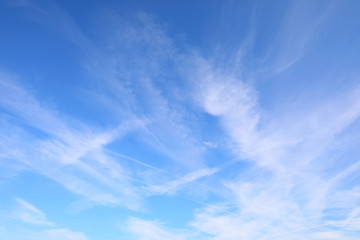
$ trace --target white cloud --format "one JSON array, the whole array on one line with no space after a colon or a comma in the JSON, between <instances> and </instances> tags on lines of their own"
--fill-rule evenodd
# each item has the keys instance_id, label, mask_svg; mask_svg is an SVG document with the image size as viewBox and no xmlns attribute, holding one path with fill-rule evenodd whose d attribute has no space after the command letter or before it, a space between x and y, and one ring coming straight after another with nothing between
<instances>
[{"instance_id":1,"label":"white cloud","mask_svg":"<svg viewBox=\"0 0 360 240\"><path fill-rule=\"evenodd\" d=\"M32 204L25 200L20 198L16 198L15 201L16 205L10 210L7 210L2 213L0 217L1 217L2 226L0 229L0 239L21 240L25 238L31 240L46 240L50 239L59 240L86 240L88 239L83 232L75 231L68 228L59 228L56 223L48 221L46 214ZM18 224L19 222L25 223L27 224Z\"/></svg>"},{"instance_id":2,"label":"white cloud","mask_svg":"<svg viewBox=\"0 0 360 240\"><path fill-rule=\"evenodd\" d=\"M136 218L130 218L128 222L128 230L137 236L139 240L170 240L168 239L177 240L183 240L187 239L185 234L184 236L184 234L180 232L176 232L175 230L170 231L170 230L165 228L160 222L156 221L149 221L143 220Z\"/></svg>"},{"instance_id":3,"label":"white cloud","mask_svg":"<svg viewBox=\"0 0 360 240\"><path fill-rule=\"evenodd\" d=\"M44 231L41 235L45 236L42 238L44 239L63 240L87 240L88 238L81 232L77 232L67 229L61 228L63 229L53 229Z\"/></svg>"},{"instance_id":4,"label":"white cloud","mask_svg":"<svg viewBox=\"0 0 360 240\"><path fill-rule=\"evenodd\" d=\"M46 219L46 215L40 210L28 202L22 199L18 198L14 200L16 200L17 204L16 208L15 208L13 213L13 217L24 222L36 225L38 225L53 226L54 224Z\"/></svg>"},{"instance_id":5,"label":"white cloud","mask_svg":"<svg viewBox=\"0 0 360 240\"><path fill-rule=\"evenodd\" d=\"M312 238L317 239L343 239L343 237L344 237L342 233L337 231L328 231L326 232L318 232L313 234L312 237Z\"/></svg>"},{"instance_id":6,"label":"white cloud","mask_svg":"<svg viewBox=\"0 0 360 240\"><path fill-rule=\"evenodd\" d=\"M7 228L0 229L0 238L10 240L23 240L25 236L27 240L47 240L51 239L58 240L86 240L88 239L85 235L84 233L70 230L71 229L63 228L54 228L49 230L37 231L30 229L22 227L23 228L16 229L12 228L6 229Z\"/></svg>"},{"instance_id":7,"label":"white cloud","mask_svg":"<svg viewBox=\"0 0 360 240\"><path fill-rule=\"evenodd\" d=\"M325 2L320 5L310 2L306 4L301 1L293 1L283 5L287 11L282 11L283 19L278 28L274 29L276 37L276 41L271 41L268 47L268 51L264 60L268 61L266 65L271 67L270 71L273 71L277 73L284 71L293 66L305 55L308 53L308 49L312 47L313 42L312 41L321 28L327 21L339 6L339 1L335 1ZM321 9L322 9L321 13L316 9ZM306 17L304 16L303 12L306 12Z\"/></svg>"},{"instance_id":8,"label":"white cloud","mask_svg":"<svg viewBox=\"0 0 360 240\"><path fill-rule=\"evenodd\" d=\"M128 175L119 163L112 158L103 148L107 144L121 137L129 131L137 128L136 123L125 122L117 127L96 134L90 127L69 119L40 102L23 87L16 83L14 78L8 75L2 74L0 81L0 91L5 97L0 99L0 105L14 116L20 118L22 121L5 121L4 130L10 134L8 141L4 140L0 146L6 157L19 161L43 175L58 182L70 191L100 204L124 205L133 208L138 208L141 200L136 190L125 176ZM31 127L44 132L48 136L38 139L31 131L20 128L23 122Z\"/></svg>"},{"instance_id":9,"label":"white cloud","mask_svg":"<svg viewBox=\"0 0 360 240\"><path fill-rule=\"evenodd\" d=\"M283 170L281 163L278 162L284 146L293 144L293 140L287 140L273 136L268 136L260 131L258 127L261 115L257 100L256 92L249 86L243 82L236 75L217 69L204 59L196 56L193 60L194 69L189 73L188 78L191 83L196 82L197 84L193 93L195 100L205 112L217 117L226 134L231 138L234 144L233 150L237 153L240 158L256 162L259 166L264 166L278 170Z\"/></svg>"},{"instance_id":10,"label":"white cloud","mask_svg":"<svg viewBox=\"0 0 360 240\"><path fill-rule=\"evenodd\" d=\"M161 185L154 185L147 188L146 189L152 194L166 194L173 193L177 190L185 185L193 182L201 178L212 175L218 171L218 169L202 169L195 171L188 174L178 179L176 179L165 184Z\"/></svg>"},{"instance_id":11,"label":"white cloud","mask_svg":"<svg viewBox=\"0 0 360 240\"><path fill-rule=\"evenodd\" d=\"M110 23L112 34L106 39L109 43L105 48L106 55L92 61L91 70L96 72L102 82L106 96L98 96L102 99L106 98L108 107L122 116L127 115L144 116L149 123L141 129L139 139L163 155L172 160L167 162L165 168L174 165L180 165L192 170L202 167L203 159L201 153L202 145L191 127L193 123L190 119L184 103L187 99L179 84L170 77L164 78L163 74L175 75L175 69L168 69L167 60L176 66L178 65L178 57L172 40L166 33L160 23L154 18L146 14L140 14L133 17L133 23L127 20L114 11L109 10L104 17ZM107 67L107 71L98 71L99 67L103 68L103 60ZM139 53L139 45L142 49ZM119 23L114 26L114 22Z\"/></svg>"},{"instance_id":12,"label":"white cloud","mask_svg":"<svg viewBox=\"0 0 360 240\"><path fill-rule=\"evenodd\" d=\"M267 125L269 118L263 120L261 109L257 102L256 91L235 74L215 67L206 60L196 57L193 61L195 67L188 76L190 82L198 82L194 95L195 101L203 111L216 117L227 135L235 143L232 148L240 160L246 160L252 163L251 167L242 169L235 180L229 180L224 184L232 193L233 198L223 202L230 207L225 211L217 211L206 208L198 211L192 224L199 231L213 236L209 239L223 240L227 239L276 239L280 237L285 237L289 239L309 239L310 235L324 227L332 224L323 221L327 216L324 211L333 207L329 201L331 195L342 191L340 182L355 172L360 167L358 162L343 165L330 174L327 167L329 161L325 156L330 151L336 141L340 141L338 137L352 124L357 121L360 115L360 102L357 86L352 90L346 91L328 100L319 101L316 106L293 109L292 116L296 118L292 122L288 122L280 116L273 116L278 125ZM343 210L347 212L355 207L354 203ZM345 234L346 228L342 225L342 230L336 234ZM356 229L357 219L350 224ZM339 166L335 161L333 166ZM354 161L348 158L349 163ZM346 152L345 148L341 150Z\"/></svg>"}]
</instances>

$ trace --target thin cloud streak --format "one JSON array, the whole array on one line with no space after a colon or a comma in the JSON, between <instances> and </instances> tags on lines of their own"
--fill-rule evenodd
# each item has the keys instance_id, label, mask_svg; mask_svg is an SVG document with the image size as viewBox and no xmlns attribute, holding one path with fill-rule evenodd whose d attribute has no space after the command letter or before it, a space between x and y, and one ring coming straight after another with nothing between
<instances>
[{"instance_id":1,"label":"thin cloud streak","mask_svg":"<svg viewBox=\"0 0 360 240\"><path fill-rule=\"evenodd\" d=\"M41 211L31 204L23 199L18 198L16 199L17 205L13 213L13 217L25 222L28 223L36 225L54 226L54 223L51 222L46 219L46 214Z\"/></svg>"},{"instance_id":2,"label":"thin cloud streak","mask_svg":"<svg viewBox=\"0 0 360 240\"><path fill-rule=\"evenodd\" d=\"M152 194L160 194L160 195L173 193L185 185L193 182L197 180L198 179L212 175L218 171L217 169L201 169L194 172L192 172L180 178L159 186L151 186L147 188L146 189Z\"/></svg>"},{"instance_id":3,"label":"thin cloud streak","mask_svg":"<svg viewBox=\"0 0 360 240\"><path fill-rule=\"evenodd\" d=\"M62 118L43 106L23 88L13 83L9 84L6 79L2 79L2 91L6 92L8 97L1 100L1 105L15 114L19 115L28 123L53 137L49 139L39 140L34 140L42 148L36 149L25 140L33 137L27 133L23 133L17 136L17 143L10 148L6 147L3 150L38 172L58 182L70 191L88 198L93 201L104 204L136 204L134 199L140 199L134 187L120 175L124 172L120 164L111 159L102 151L102 147L130 130L133 126L126 124L103 134L96 135L92 134L88 131L83 133L73 129L61 121ZM82 180L80 176L84 175L92 178L91 182ZM122 202L125 196L132 198L127 202ZM111 191L100 189L101 184ZM90 157L90 154L96 154L96 158ZM12 101L12 96L16 97L17 101ZM33 115L34 108L38 113ZM78 174L70 173L74 171ZM50 126L45 128L41 126ZM21 109L20 113L17 109Z\"/></svg>"}]
</instances>

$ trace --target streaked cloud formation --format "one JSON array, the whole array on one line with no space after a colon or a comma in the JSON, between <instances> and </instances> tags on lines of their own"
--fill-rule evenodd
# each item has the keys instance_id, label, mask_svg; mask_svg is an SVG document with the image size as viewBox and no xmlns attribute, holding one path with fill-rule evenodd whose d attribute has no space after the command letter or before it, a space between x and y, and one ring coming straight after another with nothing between
<instances>
[{"instance_id":1,"label":"streaked cloud formation","mask_svg":"<svg viewBox=\"0 0 360 240\"><path fill-rule=\"evenodd\" d=\"M15 204L12 210L6 213L2 217L2 221L3 225L10 221L11 225L4 227L0 230L0 236L5 239L22 239L25 237L32 240L53 239L78 240L88 240L84 233L80 232L73 231L69 229L65 228L60 228L54 223L47 220L47 215L30 203L23 199L17 198L19 199L15 199ZM42 228L40 231L39 228L35 230L30 227L35 226Z\"/></svg>"},{"instance_id":2,"label":"streaked cloud formation","mask_svg":"<svg viewBox=\"0 0 360 240\"><path fill-rule=\"evenodd\" d=\"M16 218L27 223L38 225L48 225L50 226L54 224L46 220L46 215L40 210L28 202L22 199L15 199L18 204L18 206L14 214Z\"/></svg>"},{"instance_id":3,"label":"streaked cloud formation","mask_svg":"<svg viewBox=\"0 0 360 240\"><path fill-rule=\"evenodd\" d=\"M48 239L89 240L121 238L147 240L157 239L194 240L282 239L301 240L339 239L350 240L357 239L360 231L359 188L360 153L358 149L360 105L359 56L358 12L360 5L354 1L295 1L291 2L241 1L189 3L185 2L161 3L156 0L152 6L140 0L137 6L125 1L121 3L94 1L80 3L29 1L6 1L0 4L3 18L12 23L1 23L5 37L0 42L0 48L4 53L0 63L0 185L1 189L0 238L12 240L24 238L37 240Z\"/></svg>"}]
</instances>

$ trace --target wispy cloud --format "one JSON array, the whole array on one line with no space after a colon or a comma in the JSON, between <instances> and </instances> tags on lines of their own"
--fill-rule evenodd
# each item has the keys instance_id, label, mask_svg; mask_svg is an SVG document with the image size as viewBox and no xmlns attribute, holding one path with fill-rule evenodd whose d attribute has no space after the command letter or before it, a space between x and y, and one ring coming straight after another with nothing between
<instances>
[{"instance_id":1,"label":"wispy cloud","mask_svg":"<svg viewBox=\"0 0 360 240\"><path fill-rule=\"evenodd\" d=\"M145 189L151 193L149 194L157 194L161 195L165 194L169 194L173 193L185 185L193 182L201 178L212 175L218 171L218 169L201 169L194 172L192 172L178 179L174 180L162 185L152 186L151 186Z\"/></svg>"},{"instance_id":2,"label":"wispy cloud","mask_svg":"<svg viewBox=\"0 0 360 240\"><path fill-rule=\"evenodd\" d=\"M277 74L282 72L292 67L303 57L307 54L312 45L312 41L321 28L331 17L339 6L340 1L330 1L322 3L309 2L305 3L301 1L294 1L283 5L284 10L279 13L283 19L274 31L274 37L268 47L268 51L263 59L266 63L266 69ZM306 18L302 13L306 12ZM262 14L260 10L258 14Z\"/></svg>"},{"instance_id":3,"label":"wispy cloud","mask_svg":"<svg viewBox=\"0 0 360 240\"><path fill-rule=\"evenodd\" d=\"M103 204L137 204L134 200L140 198L133 186L122 176L127 175L121 165L103 151L102 147L115 139L120 137L128 131L137 128L132 124L124 123L116 128L97 134L90 130L87 126L77 123L73 126L65 121L63 116L41 103L24 88L3 76L1 80L1 90L5 98L1 99L0 104L6 111L21 119L17 122L31 128L19 130L17 135L7 141L2 142L3 151L8 157L12 157L38 172L58 182L71 191L92 201ZM20 128L10 122L6 122L6 131L13 133ZM48 135L43 138L37 139L32 131L31 127ZM132 199L126 203L127 197Z\"/></svg>"},{"instance_id":4,"label":"wispy cloud","mask_svg":"<svg viewBox=\"0 0 360 240\"><path fill-rule=\"evenodd\" d=\"M210 62L196 56L193 61L196 67L190 71L188 78L190 82L197 82L197 87L194 91L195 100L205 112L212 115L217 118L228 136L232 139L234 146L233 150L237 153L240 158L256 161L260 165L275 168L281 167L276 161L277 155L281 154L279 149L284 145L291 144L291 141L287 141L273 137L271 139L258 130L258 126L260 123L261 114L259 106L257 104L257 98L255 90L232 73L226 72L213 66Z\"/></svg>"},{"instance_id":5,"label":"wispy cloud","mask_svg":"<svg viewBox=\"0 0 360 240\"><path fill-rule=\"evenodd\" d=\"M141 240L149 240L156 239L161 240L170 239L179 240L183 240L187 239L185 234L181 232L180 231L176 233L176 230L169 231L171 230L165 228L160 222L156 221L149 221L143 220L136 218L130 218L128 221L128 229Z\"/></svg>"},{"instance_id":6,"label":"wispy cloud","mask_svg":"<svg viewBox=\"0 0 360 240\"><path fill-rule=\"evenodd\" d=\"M22 240L25 235L27 239L32 240L59 239L74 240L88 240L84 233L76 231L66 228L59 228L56 223L48 221L46 214L35 206L29 202L25 200L20 198L16 198L14 207L11 210L5 211L7 213L3 216L1 216L2 226L3 226L0 230L0 237L4 239L15 240ZM14 221L25 223L20 225L14 224Z\"/></svg>"},{"instance_id":7,"label":"wispy cloud","mask_svg":"<svg viewBox=\"0 0 360 240\"><path fill-rule=\"evenodd\" d=\"M44 239L65 240L86 240L88 239L83 233L79 232L72 231L68 229L50 229L52 230L47 230L42 233L43 236L44 234Z\"/></svg>"},{"instance_id":8,"label":"wispy cloud","mask_svg":"<svg viewBox=\"0 0 360 240\"><path fill-rule=\"evenodd\" d=\"M1 229L0 230L0 235L3 239L14 240L19 240L24 239L24 236L26 236L26 239L33 240L45 240L49 239L64 240L85 240L90 239L86 237L84 233L70 230L71 229L61 228L55 228L50 230L46 230L40 231L26 229L22 228L15 231L5 228Z\"/></svg>"},{"instance_id":9,"label":"wispy cloud","mask_svg":"<svg viewBox=\"0 0 360 240\"><path fill-rule=\"evenodd\" d=\"M264 118L262 106L258 102L258 94L250 83L242 79L237 70L229 71L229 68L224 69L205 59L198 56L193 59L193 67L189 72L188 77L190 84L195 80L198 87L194 92L194 99L203 111L217 118L224 131L234 144L230 147L238 157L240 161L244 160L251 163L251 167L242 169L236 180L232 179L227 180L224 185L233 193L234 198L223 203L227 207L223 210L215 205L198 212L195 216L194 227L204 233L209 234L215 239L275 239L282 237L293 239L308 239L312 235L314 239L329 236L328 232L333 225L325 221L330 217L326 211L335 207L330 201L332 194L342 192L345 186L335 182L354 173L359 167L358 160L349 159L341 166L327 159L328 152L332 150L335 144L341 143L341 134L346 134L346 129L357 121L360 115L359 110L358 85L351 89L347 89L331 99L318 99L317 106L309 107L303 106L293 110L293 116L297 118L298 124L294 125L285 118L273 116L278 125L268 122L270 117ZM343 226L336 234L351 239L352 234ZM357 204L341 209L347 212L352 210ZM334 164L331 168L336 167L330 174L329 164ZM328 229L321 233L315 233L320 229ZM347 216L334 214L339 218ZM343 152L347 151L345 146Z\"/></svg>"},{"instance_id":10,"label":"wispy cloud","mask_svg":"<svg viewBox=\"0 0 360 240\"><path fill-rule=\"evenodd\" d=\"M9 132L10 139L6 140L4 135L1 144L3 151L7 158L11 158L21 162L30 169L60 183L68 190L94 203L105 205L122 205L134 209L140 209L143 196L147 194L148 190L144 192L132 183L149 184L134 176L131 170L125 170L117 160L121 159L138 163L140 167L153 171L157 174L170 176L170 180L176 176L169 171L154 167L104 148L108 144L122 137L130 131L146 128L141 120L132 120L126 121L114 128L96 132L89 126L82 124L74 119L70 119L41 102L26 89L20 85L13 75L3 74L0 84L2 85L1 90L6 97L0 101L0 104L8 113L4 119L4 131ZM164 194L198 178L211 174L215 171L203 169L187 175L182 180L175 180L169 184L164 184L160 193L157 189L157 194ZM46 134L39 139L35 136L40 133ZM16 120L14 124L10 120Z\"/></svg>"},{"instance_id":11,"label":"wispy cloud","mask_svg":"<svg viewBox=\"0 0 360 240\"><path fill-rule=\"evenodd\" d=\"M16 199L17 205L13 213L14 215L13 217L30 224L38 225L53 226L54 224L46 219L46 215L40 210L28 202L22 199L18 198Z\"/></svg>"}]
</instances>

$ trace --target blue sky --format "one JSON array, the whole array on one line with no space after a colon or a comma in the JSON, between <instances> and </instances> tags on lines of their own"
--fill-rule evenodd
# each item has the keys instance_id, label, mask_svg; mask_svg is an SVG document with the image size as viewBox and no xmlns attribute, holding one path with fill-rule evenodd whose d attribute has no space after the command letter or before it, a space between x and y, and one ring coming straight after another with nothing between
<instances>
[{"instance_id":1,"label":"blue sky","mask_svg":"<svg viewBox=\"0 0 360 240\"><path fill-rule=\"evenodd\" d=\"M308 0L276 1L164 1L37 0L2 0L0 7L0 239L13 240L121 240L271 240L275 239L306 240L336 239L354 240L360 237L360 76L360 2L354 0L312 1Z\"/></svg>"}]
</instances>

